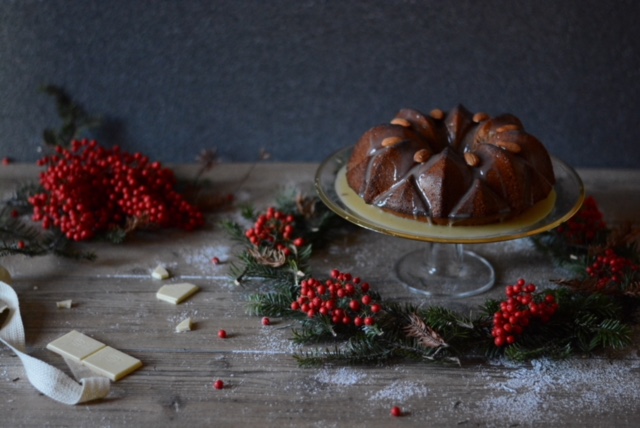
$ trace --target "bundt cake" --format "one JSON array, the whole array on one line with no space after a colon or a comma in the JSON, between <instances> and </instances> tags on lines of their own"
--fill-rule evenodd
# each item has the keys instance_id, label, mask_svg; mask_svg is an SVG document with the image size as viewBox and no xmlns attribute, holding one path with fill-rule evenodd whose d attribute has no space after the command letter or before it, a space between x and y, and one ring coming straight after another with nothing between
<instances>
[{"instance_id":1,"label":"bundt cake","mask_svg":"<svg viewBox=\"0 0 640 428\"><path fill-rule=\"evenodd\" d=\"M402 109L391 122L374 127L366 132L355 146L347 166L347 183L368 204L400 216L441 225L479 225L500 222L522 213L549 195L555 182L555 178L550 156L540 141L525 131L520 120L509 113L494 117L482 113L473 114L461 105L446 113L437 109L426 115L414 109Z\"/></svg>"}]
</instances>

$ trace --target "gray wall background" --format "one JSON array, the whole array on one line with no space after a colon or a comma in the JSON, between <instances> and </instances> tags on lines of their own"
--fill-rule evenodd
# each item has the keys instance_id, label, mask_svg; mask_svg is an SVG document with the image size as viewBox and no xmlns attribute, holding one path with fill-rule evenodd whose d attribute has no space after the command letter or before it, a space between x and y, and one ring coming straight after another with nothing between
<instances>
[{"instance_id":1,"label":"gray wall background","mask_svg":"<svg viewBox=\"0 0 640 428\"><path fill-rule=\"evenodd\" d=\"M281 0L156 1L0 0L0 154L26 163L40 158L41 130L59 124L52 99L37 90L43 83L62 86L91 113L104 116L104 128L92 135L106 145L119 144L128 151L140 151L163 162L192 162L204 148L216 148L223 161L254 161L263 147L278 161L320 161L335 150L354 143L365 130L392 117L402 107L447 109L461 102L472 110L495 114L512 111L558 157L577 167L640 168L640 2L633 0L438 1L434 0L361 1Z\"/></svg>"}]
</instances>

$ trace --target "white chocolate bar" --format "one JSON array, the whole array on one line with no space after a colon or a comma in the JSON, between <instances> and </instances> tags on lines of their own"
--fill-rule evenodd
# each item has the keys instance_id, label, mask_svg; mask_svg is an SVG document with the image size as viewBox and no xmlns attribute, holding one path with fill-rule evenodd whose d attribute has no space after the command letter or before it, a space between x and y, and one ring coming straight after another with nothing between
<instances>
[{"instance_id":1,"label":"white chocolate bar","mask_svg":"<svg viewBox=\"0 0 640 428\"><path fill-rule=\"evenodd\" d=\"M99 374L107 377L113 381L116 381L129 374L142 366L142 362L139 360L74 330L46 345L48 349L64 357L79 363Z\"/></svg>"}]
</instances>

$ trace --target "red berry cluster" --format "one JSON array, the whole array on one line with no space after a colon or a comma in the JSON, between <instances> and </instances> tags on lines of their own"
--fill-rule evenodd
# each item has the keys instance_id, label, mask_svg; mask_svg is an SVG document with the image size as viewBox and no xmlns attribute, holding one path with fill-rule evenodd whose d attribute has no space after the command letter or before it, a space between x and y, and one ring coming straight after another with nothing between
<instances>
[{"instance_id":1,"label":"red berry cluster","mask_svg":"<svg viewBox=\"0 0 640 428\"><path fill-rule=\"evenodd\" d=\"M348 273L343 273L337 270L332 270L331 279L324 282L311 278L302 281L300 295L298 299L291 303L291 310L305 312L309 318L324 317L329 320L335 325L354 325L358 327L376 325L375 315L382 310L382 306L375 302L370 292L370 287L368 283L364 282Z\"/></svg>"},{"instance_id":2,"label":"red berry cluster","mask_svg":"<svg viewBox=\"0 0 640 428\"><path fill-rule=\"evenodd\" d=\"M492 335L496 346L500 347L515 343L517 339L529 325L533 319L539 319L546 324L559 308L552 293L544 296L534 294L536 290L536 286L532 284L526 284L525 280L521 279L514 285L510 285L506 287L506 291L507 299L500 304L500 310L494 314Z\"/></svg>"},{"instance_id":3,"label":"red berry cluster","mask_svg":"<svg viewBox=\"0 0 640 428\"><path fill-rule=\"evenodd\" d=\"M121 151L118 146L107 150L94 141L73 141L71 149L56 147L56 154L39 160L38 164L47 168L40 176L40 183L45 191L28 199L34 208L33 221L41 221L45 229L52 227L59 228L69 239L77 241L90 239L98 233L123 226L130 217L142 220L147 224L162 227L175 227L192 230L204 225L204 217L198 209L184 200L174 189L176 180L172 171L157 162L151 163L148 158L139 153L131 154Z\"/></svg>"},{"instance_id":4,"label":"red berry cluster","mask_svg":"<svg viewBox=\"0 0 640 428\"><path fill-rule=\"evenodd\" d=\"M603 255L598 256L592 265L586 268L587 275L597 279L597 289L602 290L608 286L617 286L622 285L624 280L629 276L633 275L640 270L639 266L629 259L616 254L613 249L607 249Z\"/></svg>"},{"instance_id":5,"label":"red berry cluster","mask_svg":"<svg viewBox=\"0 0 640 428\"><path fill-rule=\"evenodd\" d=\"M594 240L598 233L606 230L606 225L604 221L604 217L597 204L596 200L592 196L588 196L585 200L581 208L575 216L562 225L557 228L558 232L573 245L585 245Z\"/></svg>"},{"instance_id":6,"label":"red berry cluster","mask_svg":"<svg viewBox=\"0 0 640 428\"><path fill-rule=\"evenodd\" d=\"M269 207L266 212L258 217L253 227L247 230L245 235L254 246L258 247L265 245L272 247L284 253L288 258L292 253L292 245L295 247L302 247L305 243L303 238L294 236L295 228L295 218L275 209L274 207Z\"/></svg>"}]
</instances>

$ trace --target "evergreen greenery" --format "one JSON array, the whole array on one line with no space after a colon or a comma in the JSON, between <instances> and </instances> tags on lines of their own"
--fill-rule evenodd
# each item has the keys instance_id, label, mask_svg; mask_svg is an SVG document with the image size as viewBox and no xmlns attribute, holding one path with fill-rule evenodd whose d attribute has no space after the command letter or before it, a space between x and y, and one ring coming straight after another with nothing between
<instances>
[{"instance_id":1,"label":"evergreen greenery","mask_svg":"<svg viewBox=\"0 0 640 428\"><path fill-rule=\"evenodd\" d=\"M623 293L598 293L588 284L590 280L584 269L593 262L595 255L612 246L611 230L600 231L589 245L575 245L556 230L534 238L536 245L577 276L575 280L559 282L559 287L537 292L537 299L552 294L559 308L547 323L535 318L512 345L497 347L492 336L493 315L500 310L501 301L489 299L470 315L464 315L442 306L417 307L413 305L384 300L375 294L383 309L374 326L335 325L328 317L318 316L309 319L303 312L291 310L291 305L300 295L300 280L310 277L308 262L312 255L310 245L293 263L276 268L262 265L247 249L252 246L244 235L244 229L236 223L227 222L223 225L232 238L246 245L232 271L235 279L242 283L250 276L263 286L249 298L248 313L258 316L277 316L299 320L291 332L294 343L316 346L293 356L302 367L326 364L377 364L399 360L434 361L459 364L465 361L474 361L502 357L521 362L543 357L564 358L574 355L586 355L603 350L624 348L631 343L631 316L637 307L637 298ZM317 235L328 236L327 230L336 229L335 219L324 213L315 213L299 223L302 233L323 231ZM638 261L637 240L633 239L622 243L618 253L630 255L634 261ZM280 198L277 202L281 208L293 213L299 208L293 199ZM638 275L634 273L616 286L622 291L626 284L639 282ZM250 221L258 215L252 207L243 211Z\"/></svg>"}]
</instances>

